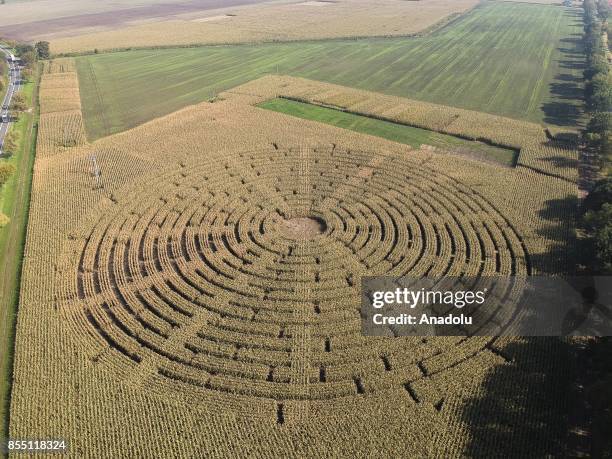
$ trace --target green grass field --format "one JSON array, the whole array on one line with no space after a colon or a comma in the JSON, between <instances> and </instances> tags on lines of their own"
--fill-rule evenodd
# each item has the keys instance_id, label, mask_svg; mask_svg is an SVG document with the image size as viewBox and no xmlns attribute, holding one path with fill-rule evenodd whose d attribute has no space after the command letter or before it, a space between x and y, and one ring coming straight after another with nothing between
<instances>
[{"instance_id":1,"label":"green grass field","mask_svg":"<svg viewBox=\"0 0 612 459\"><path fill-rule=\"evenodd\" d=\"M423 38L405 38L346 40L150 50L140 50L78 57L77 61L88 136L93 139L118 132L208 98L218 92L270 73L276 72L412 98L555 125L576 126L581 120L580 99L582 95L581 75L583 63L580 41L582 30L580 10L555 6L497 2L490 2L480 6L440 31Z\"/></svg>"},{"instance_id":2,"label":"green grass field","mask_svg":"<svg viewBox=\"0 0 612 459\"><path fill-rule=\"evenodd\" d=\"M500 163L512 167L516 162L517 152L512 150L493 146L431 131L382 120L375 119L348 113L339 110L291 100L277 98L257 105L262 108L298 117L304 119L316 121L362 133L380 137L417 148L424 144Z\"/></svg>"}]
</instances>

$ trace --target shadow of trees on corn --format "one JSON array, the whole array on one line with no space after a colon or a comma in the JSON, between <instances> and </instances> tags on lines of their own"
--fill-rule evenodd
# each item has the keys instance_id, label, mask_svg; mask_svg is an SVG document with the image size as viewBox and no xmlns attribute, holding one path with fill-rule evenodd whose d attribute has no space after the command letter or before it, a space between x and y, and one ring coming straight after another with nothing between
<instances>
[{"instance_id":1,"label":"shadow of trees on corn","mask_svg":"<svg viewBox=\"0 0 612 459\"><path fill-rule=\"evenodd\" d=\"M546 238L549 244L538 252L532 250L529 254L530 262L532 269L532 274L554 273L571 275L575 275L580 256L581 248L575 233L580 206L580 199L575 195L569 194L562 198L547 200L538 212L538 216L543 224L535 231L537 235Z\"/></svg>"},{"instance_id":2,"label":"shadow of trees on corn","mask_svg":"<svg viewBox=\"0 0 612 459\"><path fill-rule=\"evenodd\" d=\"M492 368L479 389L462 405L461 416L469 438L462 454L468 457L517 457L576 457L584 452L584 439L579 433L585 421L578 408L581 395L579 384L580 360L581 351L575 341L563 338L547 337L524 337L499 340L496 347L507 361ZM578 197L569 194L566 198L548 200L538 214L544 225L535 232L550 242L548 247L540 253L530 253L530 260L536 274L550 272L575 274L581 250L573 230L579 207ZM579 72L585 68L581 34L577 33L562 39L560 45L561 59L557 62L559 71L550 84L550 98L541 105L546 123L559 126L580 127L583 115L583 80ZM559 156L549 158L550 162L560 167L577 167L576 160ZM573 16L579 17L578 12L567 12Z\"/></svg>"},{"instance_id":3,"label":"shadow of trees on corn","mask_svg":"<svg viewBox=\"0 0 612 459\"><path fill-rule=\"evenodd\" d=\"M544 161L552 163L555 167L562 168L576 168L579 166L579 162L577 159L564 157L560 156L553 156L544 159Z\"/></svg>"},{"instance_id":4,"label":"shadow of trees on corn","mask_svg":"<svg viewBox=\"0 0 612 459\"><path fill-rule=\"evenodd\" d=\"M579 409L582 394L579 381L581 349L575 340L557 337L519 337L498 339L494 346L496 350L506 361L490 369L484 381L463 404L460 415L469 439L461 453L468 457L538 458L543 457L575 457L588 447L588 439L583 435L586 416ZM531 253L530 258L536 274L555 272L575 275L580 249L573 230L579 207L577 196L568 194L565 198L548 200L538 214L544 224L535 232L550 241L549 246L540 253Z\"/></svg>"},{"instance_id":5,"label":"shadow of trees on corn","mask_svg":"<svg viewBox=\"0 0 612 459\"><path fill-rule=\"evenodd\" d=\"M494 367L479 390L473 390L478 395L466 400L461 413L462 420L467 426L469 440L462 453L469 457L514 457L518 458L553 457L567 457L569 451L573 450L571 431L573 423L572 409L576 395L574 388L576 378L575 353L572 345L562 338L526 337L509 340L500 350L510 362Z\"/></svg>"}]
</instances>

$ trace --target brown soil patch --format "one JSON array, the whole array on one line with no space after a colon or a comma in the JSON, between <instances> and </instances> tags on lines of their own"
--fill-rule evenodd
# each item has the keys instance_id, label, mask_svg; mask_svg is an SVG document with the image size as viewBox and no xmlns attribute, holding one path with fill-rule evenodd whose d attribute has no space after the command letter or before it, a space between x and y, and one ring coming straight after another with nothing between
<instances>
[{"instance_id":1,"label":"brown soil patch","mask_svg":"<svg viewBox=\"0 0 612 459\"><path fill-rule=\"evenodd\" d=\"M100 31L105 30L112 30L130 25L139 21L158 21L170 19L180 14L192 13L201 11L263 3L268 0L192 0L187 2L151 5L90 14L82 14L66 17L36 21L2 27L2 35L8 38L27 41L43 37L60 37L75 36L88 32L88 29Z\"/></svg>"}]
</instances>

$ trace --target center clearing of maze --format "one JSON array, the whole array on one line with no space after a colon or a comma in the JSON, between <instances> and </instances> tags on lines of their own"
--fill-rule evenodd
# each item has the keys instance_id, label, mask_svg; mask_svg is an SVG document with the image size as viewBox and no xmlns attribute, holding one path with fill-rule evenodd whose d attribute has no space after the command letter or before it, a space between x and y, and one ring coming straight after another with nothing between
<instances>
[{"instance_id":1,"label":"center clearing of maze","mask_svg":"<svg viewBox=\"0 0 612 459\"><path fill-rule=\"evenodd\" d=\"M315 456L323 448L331 454L459 455L468 449L472 432L498 422L517 430L532 428L526 417L555 431L563 416L542 409L542 403L553 395L562 411L568 392L532 375L558 365L567 371L568 361L553 340L535 343L486 337L368 338L360 335L360 285L363 275L524 275L563 271L567 265L565 246L571 243L576 190L573 146L548 138L541 127L530 123L295 78L269 76L219 94L215 102L194 105L126 132L90 143L85 140L74 61L66 59L46 63L40 93L41 114L17 333L10 433L15 439L31 435L70 438L73 454L104 450L109 457L126 456L136 448L147 456L157 455L171 444L176 455L261 456L272 452L287 457ZM257 107L280 96L378 114L416 126L521 149L517 168L508 168L426 148L418 148ZM474 402L477 392L500 367L513 376L496 383L497 401L520 391L525 406L502 414ZM504 451L533 452L532 432L525 430L525 441L509 444ZM500 443L485 434L479 450L493 456ZM93 174L93 157L101 174Z\"/></svg>"},{"instance_id":2,"label":"center clearing of maze","mask_svg":"<svg viewBox=\"0 0 612 459\"><path fill-rule=\"evenodd\" d=\"M303 217L294 217L287 219L283 219L281 223L281 231L283 235L291 239L311 239L324 233L327 228L327 223L321 217L315 216L307 216Z\"/></svg>"}]
</instances>

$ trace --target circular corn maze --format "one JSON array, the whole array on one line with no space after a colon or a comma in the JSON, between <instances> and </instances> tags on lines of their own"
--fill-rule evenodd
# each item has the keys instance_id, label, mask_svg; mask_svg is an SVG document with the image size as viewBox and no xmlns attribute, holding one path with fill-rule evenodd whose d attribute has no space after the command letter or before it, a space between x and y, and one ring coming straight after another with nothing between
<instances>
[{"instance_id":1,"label":"circular corn maze","mask_svg":"<svg viewBox=\"0 0 612 459\"><path fill-rule=\"evenodd\" d=\"M67 295L71 307L65 309L71 325L96 352L93 361L114 368L118 376L149 388L153 393L176 392L202 398L212 395L264 400L282 407L282 403L359 397L384 390L400 390L420 403L419 382L492 348L491 338L363 338L359 314L361 277L367 275L453 276L528 275L527 255L519 235L489 201L464 184L405 157L331 148L272 150L237 153L199 164L180 164L114 194L88 219L89 224L71 239L72 279Z\"/></svg>"}]
</instances>

